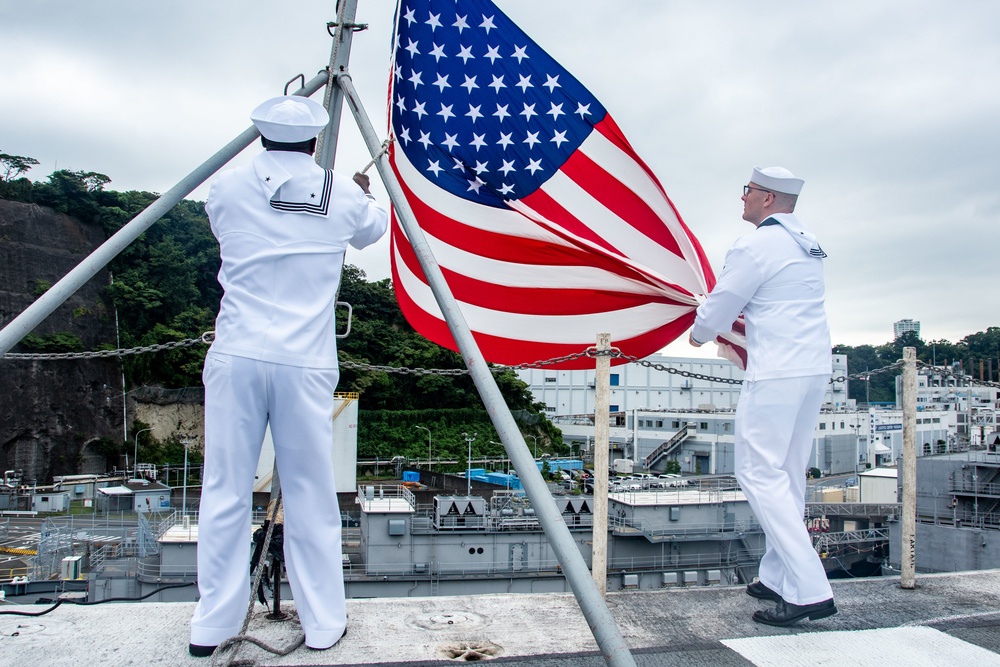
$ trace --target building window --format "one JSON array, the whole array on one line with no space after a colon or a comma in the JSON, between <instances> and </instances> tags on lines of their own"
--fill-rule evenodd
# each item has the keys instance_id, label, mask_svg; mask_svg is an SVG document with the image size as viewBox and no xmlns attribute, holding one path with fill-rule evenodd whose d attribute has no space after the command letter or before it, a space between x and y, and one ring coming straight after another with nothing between
<instances>
[{"instance_id":1,"label":"building window","mask_svg":"<svg viewBox=\"0 0 1000 667\"><path fill-rule=\"evenodd\" d=\"M825 422L821 422L818 424L819 430L826 430L826 426L827 426Z\"/></svg>"},{"instance_id":2,"label":"building window","mask_svg":"<svg viewBox=\"0 0 1000 667\"><path fill-rule=\"evenodd\" d=\"M672 424L672 428L676 429L679 428L680 428L680 422L678 421L673 421Z\"/></svg>"},{"instance_id":3,"label":"building window","mask_svg":"<svg viewBox=\"0 0 1000 667\"><path fill-rule=\"evenodd\" d=\"M662 420L657 420L656 423L656 428L661 428L663 427L663 423Z\"/></svg>"},{"instance_id":4,"label":"building window","mask_svg":"<svg viewBox=\"0 0 1000 667\"><path fill-rule=\"evenodd\" d=\"M544 380L547 383L554 383L558 380L557 379L556 377L545 377Z\"/></svg>"},{"instance_id":5,"label":"building window","mask_svg":"<svg viewBox=\"0 0 1000 667\"><path fill-rule=\"evenodd\" d=\"M723 425L723 431L725 432L729 432L732 430L732 426L733 426L732 422L724 422Z\"/></svg>"},{"instance_id":6,"label":"building window","mask_svg":"<svg viewBox=\"0 0 1000 667\"><path fill-rule=\"evenodd\" d=\"M842 421L840 423L840 428L843 429L845 428L845 423L846 422Z\"/></svg>"},{"instance_id":7,"label":"building window","mask_svg":"<svg viewBox=\"0 0 1000 667\"><path fill-rule=\"evenodd\" d=\"M699 427L700 430L707 430L708 428L708 422L700 422Z\"/></svg>"},{"instance_id":8,"label":"building window","mask_svg":"<svg viewBox=\"0 0 1000 667\"><path fill-rule=\"evenodd\" d=\"M619 374L610 374L610 386L619 386Z\"/></svg>"},{"instance_id":9,"label":"building window","mask_svg":"<svg viewBox=\"0 0 1000 667\"><path fill-rule=\"evenodd\" d=\"M612 413L621 411L620 410L618 405L610 405L609 410Z\"/></svg>"},{"instance_id":10,"label":"building window","mask_svg":"<svg viewBox=\"0 0 1000 667\"><path fill-rule=\"evenodd\" d=\"M556 412L556 408L554 407L552 407L546 406L545 409L546 412L552 412L552 413Z\"/></svg>"}]
</instances>

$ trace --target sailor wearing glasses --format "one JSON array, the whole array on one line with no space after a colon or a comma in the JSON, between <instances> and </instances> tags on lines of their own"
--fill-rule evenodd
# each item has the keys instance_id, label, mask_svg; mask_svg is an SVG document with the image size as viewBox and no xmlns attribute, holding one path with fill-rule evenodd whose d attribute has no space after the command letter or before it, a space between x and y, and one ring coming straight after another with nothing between
<instances>
[{"instance_id":1,"label":"sailor wearing glasses","mask_svg":"<svg viewBox=\"0 0 1000 667\"><path fill-rule=\"evenodd\" d=\"M749 596L778 603L776 607L754 612L753 621L784 627L806 618L817 619L836 614L832 590L803 521L807 465L819 413L832 372L831 339L824 307L823 251L814 236L792 212L804 182L782 167L754 168L749 184L744 187L744 219L757 229L736 241L726 256L725 265L715 287L698 309L689 341L697 347L730 330L741 312L746 320L747 366L736 414L735 447L737 477L766 536L766 550L760 564L759 580L747 586Z\"/></svg>"}]
</instances>

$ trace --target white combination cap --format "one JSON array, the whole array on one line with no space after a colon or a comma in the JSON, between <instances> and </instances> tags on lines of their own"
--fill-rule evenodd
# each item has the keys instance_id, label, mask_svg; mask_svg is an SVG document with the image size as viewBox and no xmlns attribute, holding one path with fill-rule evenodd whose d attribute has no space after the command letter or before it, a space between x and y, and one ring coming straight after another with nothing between
<instances>
[{"instance_id":1,"label":"white combination cap","mask_svg":"<svg viewBox=\"0 0 1000 667\"><path fill-rule=\"evenodd\" d=\"M794 195L799 195L805 180L796 177L787 169L780 167L768 167L764 168L755 166L750 181L771 191Z\"/></svg>"},{"instance_id":2,"label":"white combination cap","mask_svg":"<svg viewBox=\"0 0 1000 667\"><path fill-rule=\"evenodd\" d=\"M282 96L267 100L254 109L250 115L252 122L263 136L272 141L284 143L296 143L315 138L329 123L329 114L322 104L311 99L299 96Z\"/></svg>"}]
</instances>

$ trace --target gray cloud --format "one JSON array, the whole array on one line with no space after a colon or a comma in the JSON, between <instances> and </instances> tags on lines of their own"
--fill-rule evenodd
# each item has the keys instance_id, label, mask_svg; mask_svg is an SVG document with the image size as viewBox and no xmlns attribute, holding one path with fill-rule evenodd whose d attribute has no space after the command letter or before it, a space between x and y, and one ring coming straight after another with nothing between
<instances>
[{"instance_id":1,"label":"gray cloud","mask_svg":"<svg viewBox=\"0 0 1000 667\"><path fill-rule=\"evenodd\" d=\"M1000 301L996 291L1000 165L999 6L986 0L945 3L928 0L748 3L736 0L702 3L673 1L505 0L497 4L599 97L658 176L718 271L731 241L751 228L741 220L740 190L754 164L783 164L807 180L798 210L827 249L828 303L835 343L885 343L895 319L920 319L925 339L956 339L997 323ZM163 3L107 0L97 3L0 0L0 35L6 54L0 69L0 150L34 157L43 163L30 174L40 179L57 167L105 172L117 188L163 192L248 125L248 111L300 71L308 78L328 62L331 43L324 24L335 17L333 0L308 0L283 6L261 0L178 1ZM392 0L361 0L358 18L372 28L355 36L350 68L376 128L385 128L384 108L393 6ZM345 117L337 162L341 170L359 169L369 160L350 118ZM385 242L348 258L374 278L388 277L388 248Z\"/></svg>"}]
</instances>

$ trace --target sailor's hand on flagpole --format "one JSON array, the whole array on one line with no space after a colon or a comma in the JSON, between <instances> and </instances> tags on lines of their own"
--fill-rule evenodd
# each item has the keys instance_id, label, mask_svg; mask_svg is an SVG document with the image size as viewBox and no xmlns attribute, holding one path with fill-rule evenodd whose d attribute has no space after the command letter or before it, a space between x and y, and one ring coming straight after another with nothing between
<instances>
[{"instance_id":1,"label":"sailor's hand on flagpole","mask_svg":"<svg viewBox=\"0 0 1000 667\"><path fill-rule=\"evenodd\" d=\"M365 194L370 194L370 180L368 176L360 172L356 172L353 177L354 182L355 182L361 187Z\"/></svg>"}]
</instances>

